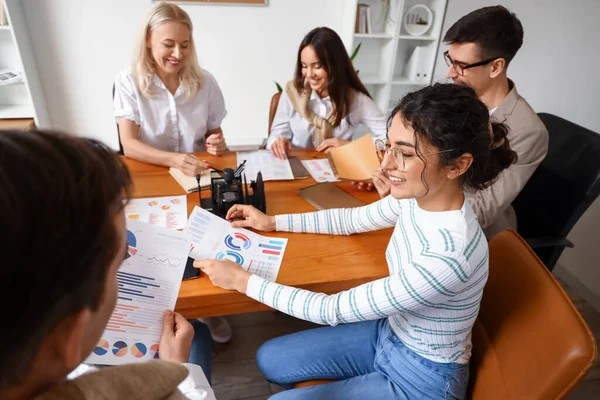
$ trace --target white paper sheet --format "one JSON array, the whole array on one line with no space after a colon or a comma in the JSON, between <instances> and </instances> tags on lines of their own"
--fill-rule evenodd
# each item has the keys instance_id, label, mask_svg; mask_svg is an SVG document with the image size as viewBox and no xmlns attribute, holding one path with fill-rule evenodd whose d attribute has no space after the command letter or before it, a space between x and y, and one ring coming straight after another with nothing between
<instances>
[{"instance_id":1,"label":"white paper sheet","mask_svg":"<svg viewBox=\"0 0 600 400\"><path fill-rule=\"evenodd\" d=\"M128 246L126 258L121 265L117 274L118 286L118 297L116 305L98 345L84 363L108 365L117 365L134 362L143 362L157 357L158 346L162 329L162 314L167 309L174 309L190 247L191 237L187 233L168 229L133 220L127 220L127 238Z\"/></svg>"},{"instance_id":2,"label":"white paper sheet","mask_svg":"<svg viewBox=\"0 0 600 400\"><path fill-rule=\"evenodd\" d=\"M302 163L311 176L318 182L334 182L339 181L335 176L327 159L319 159L317 160L302 160Z\"/></svg>"},{"instance_id":3,"label":"white paper sheet","mask_svg":"<svg viewBox=\"0 0 600 400\"><path fill-rule=\"evenodd\" d=\"M237 164L240 165L246 160L245 168L243 172L246 176L249 184L251 180L256 180L256 177L259 171L262 172L263 181L282 180L293 180L294 176L289 162L287 159L281 160L276 157L268 150L257 150L259 151L243 152L237 152Z\"/></svg>"},{"instance_id":4,"label":"white paper sheet","mask_svg":"<svg viewBox=\"0 0 600 400\"><path fill-rule=\"evenodd\" d=\"M131 199L124 210L127 218L133 220L137 220L149 223L153 225L159 226L171 229L183 229L187 221L187 199L185 195L173 196L153 198L145 198Z\"/></svg>"},{"instance_id":5,"label":"white paper sheet","mask_svg":"<svg viewBox=\"0 0 600 400\"><path fill-rule=\"evenodd\" d=\"M236 229L231 227L229 222L207 211L196 206L190 216L184 231L189 233L192 238L192 249L189 256L197 260L218 259L228 259L241 265L250 272L275 283L287 244L287 239L266 237L244 229Z\"/></svg>"}]
</instances>

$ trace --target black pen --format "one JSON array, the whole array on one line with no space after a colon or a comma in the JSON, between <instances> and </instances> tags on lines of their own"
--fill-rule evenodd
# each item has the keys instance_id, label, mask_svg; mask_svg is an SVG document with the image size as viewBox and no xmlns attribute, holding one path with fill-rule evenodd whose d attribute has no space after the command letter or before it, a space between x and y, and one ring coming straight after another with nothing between
<instances>
[{"instance_id":1,"label":"black pen","mask_svg":"<svg viewBox=\"0 0 600 400\"><path fill-rule=\"evenodd\" d=\"M234 172L234 176L235 176L239 173L241 173L241 169L243 169L245 167L246 161L245 159L242 163L242 164L239 165Z\"/></svg>"}]
</instances>

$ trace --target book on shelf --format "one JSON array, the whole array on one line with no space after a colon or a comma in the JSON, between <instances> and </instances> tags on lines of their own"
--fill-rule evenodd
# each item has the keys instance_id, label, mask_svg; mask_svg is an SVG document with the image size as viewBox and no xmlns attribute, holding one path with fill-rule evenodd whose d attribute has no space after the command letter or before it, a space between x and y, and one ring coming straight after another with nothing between
<instances>
[{"instance_id":1,"label":"book on shelf","mask_svg":"<svg viewBox=\"0 0 600 400\"><path fill-rule=\"evenodd\" d=\"M372 29L371 16L370 6L367 4L357 3L357 9L355 27L355 33L368 34L372 33Z\"/></svg>"},{"instance_id":2,"label":"book on shelf","mask_svg":"<svg viewBox=\"0 0 600 400\"><path fill-rule=\"evenodd\" d=\"M6 6L4 4L4 0L0 0L0 26L7 25L8 25L8 19L5 10Z\"/></svg>"},{"instance_id":3,"label":"book on shelf","mask_svg":"<svg viewBox=\"0 0 600 400\"><path fill-rule=\"evenodd\" d=\"M373 174L380 164L376 151L371 134L368 134L358 139L343 146L335 148L331 148L326 151L327 157L332 170L337 179L343 180L360 181L367 181L371 180Z\"/></svg>"},{"instance_id":4,"label":"book on shelf","mask_svg":"<svg viewBox=\"0 0 600 400\"><path fill-rule=\"evenodd\" d=\"M405 71L404 75L411 81L415 82L427 80L427 73L425 64L425 60L426 52L424 46L415 46L405 67Z\"/></svg>"}]
</instances>

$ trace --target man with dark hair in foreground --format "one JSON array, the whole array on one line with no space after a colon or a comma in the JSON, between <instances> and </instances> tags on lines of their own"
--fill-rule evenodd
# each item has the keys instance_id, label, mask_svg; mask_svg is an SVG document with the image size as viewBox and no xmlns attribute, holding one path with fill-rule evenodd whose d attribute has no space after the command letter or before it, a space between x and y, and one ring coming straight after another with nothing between
<instances>
[{"instance_id":1,"label":"man with dark hair in foreground","mask_svg":"<svg viewBox=\"0 0 600 400\"><path fill-rule=\"evenodd\" d=\"M159 355L160 359L145 363L105 368L84 374L70 381L64 378L82 363L95 347L116 305L117 289L116 274L126 252L126 233L123 201L128 199L131 185L131 178L125 166L111 149L97 142L55 133L10 131L1 131L0 136L0 252L3 260L0 272L0 302L6 306L0 334L0 398L13 400L36 399L81 399L86 398L121 399L215 399L209 383L212 342L208 328L199 322L193 326L180 315L169 310L165 310Z\"/></svg>"}]
</instances>

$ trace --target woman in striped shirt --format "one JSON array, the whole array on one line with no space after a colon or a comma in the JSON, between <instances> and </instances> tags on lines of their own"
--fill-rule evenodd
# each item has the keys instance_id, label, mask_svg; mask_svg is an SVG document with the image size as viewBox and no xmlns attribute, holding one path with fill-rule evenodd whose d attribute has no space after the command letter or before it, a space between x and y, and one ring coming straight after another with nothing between
<instances>
[{"instance_id":1,"label":"woman in striped shirt","mask_svg":"<svg viewBox=\"0 0 600 400\"><path fill-rule=\"evenodd\" d=\"M216 285L241 292L276 309L302 319L331 326L297 333L272 340L262 345L257 355L257 364L268 380L289 388L296 382L314 379L334 379L338 382L314 387L286 391L273 396L278 399L460 399L465 397L468 381L468 364L471 351L471 331L478 313L483 290L488 274L488 252L487 241L464 194L464 189L481 190L490 185L500 172L516 161L516 155L510 148L505 125L490 122L487 109L471 88L450 84L437 84L406 95L394 109L389 119L388 141L378 149L382 159L381 167L391 181L391 195L373 204L353 209L337 209L297 215L266 216L250 206L236 205L229 211L228 218L246 218L231 224L267 231L273 230L347 235L391 227L395 227L386 252L390 276L334 295L326 295L280 285L250 274L233 262L210 260L196 263Z\"/></svg>"}]
</instances>

